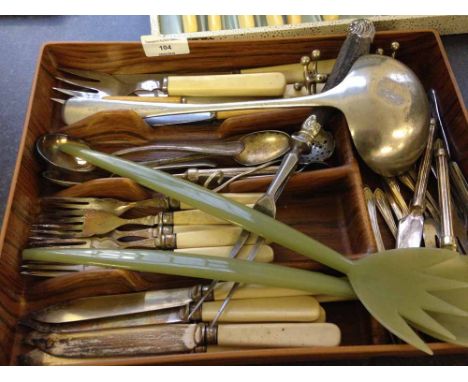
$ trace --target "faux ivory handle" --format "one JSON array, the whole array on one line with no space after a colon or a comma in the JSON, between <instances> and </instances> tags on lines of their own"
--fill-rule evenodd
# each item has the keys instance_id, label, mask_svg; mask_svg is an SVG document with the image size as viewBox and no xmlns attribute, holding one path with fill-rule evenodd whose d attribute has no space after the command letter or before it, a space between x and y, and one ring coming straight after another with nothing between
<instances>
[{"instance_id":1,"label":"faux ivory handle","mask_svg":"<svg viewBox=\"0 0 468 382\"><path fill-rule=\"evenodd\" d=\"M316 299L310 296L298 296L296 297L260 298L237 300L231 301L219 318L219 322L314 322L320 317L320 307ZM202 307L202 320L209 323L216 315L223 302L224 301L213 301L211 302L205 302Z\"/></svg>"},{"instance_id":2,"label":"faux ivory handle","mask_svg":"<svg viewBox=\"0 0 468 382\"><path fill-rule=\"evenodd\" d=\"M219 246L215 247L188 248L174 250L174 252L188 254L196 254L228 258L230 253L232 249L232 246ZM272 262L274 259L274 254L273 250L270 246L264 245L259 249L255 261L260 262ZM241 250L237 258L242 259L246 259L249 253L253 246L251 245L244 245Z\"/></svg>"},{"instance_id":3,"label":"faux ivory handle","mask_svg":"<svg viewBox=\"0 0 468 382\"><path fill-rule=\"evenodd\" d=\"M174 76L168 77L168 94L172 96L265 96L269 97L282 96L286 85L286 81L284 75L280 73L258 73L254 74L234 74L203 76Z\"/></svg>"},{"instance_id":4,"label":"faux ivory handle","mask_svg":"<svg viewBox=\"0 0 468 382\"><path fill-rule=\"evenodd\" d=\"M255 204L262 194L263 193L224 193L220 195L222 195L225 197L243 204ZM193 207L189 206L189 205L182 202L181 201L179 209L184 210L193 209Z\"/></svg>"},{"instance_id":5,"label":"faux ivory handle","mask_svg":"<svg viewBox=\"0 0 468 382\"><path fill-rule=\"evenodd\" d=\"M297 82L304 82L304 75L303 66L299 63L295 63L291 64L287 64L265 67L242 69L241 68L240 73L244 74L277 72L282 73L285 77L287 83L289 84ZM328 60L322 60L318 61L318 72L321 73L328 74L331 72L336 61L335 59L330 59Z\"/></svg>"},{"instance_id":6,"label":"faux ivory handle","mask_svg":"<svg viewBox=\"0 0 468 382\"><path fill-rule=\"evenodd\" d=\"M275 323L273 324L224 324L218 326L218 344L222 346L287 347L339 346L341 338L340 330L336 325L329 323Z\"/></svg>"},{"instance_id":7,"label":"faux ivory handle","mask_svg":"<svg viewBox=\"0 0 468 382\"><path fill-rule=\"evenodd\" d=\"M255 284L244 284L237 289L233 295L232 299L247 299L258 298L279 297L302 296L310 295L312 293L303 291L291 289L271 287ZM224 300L232 287L233 283L231 282L224 282L218 284L213 292L214 294L214 300Z\"/></svg>"},{"instance_id":8,"label":"faux ivory handle","mask_svg":"<svg viewBox=\"0 0 468 382\"><path fill-rule=\"evenodd\" d=\"M313 295L313 293L299 290L264 286L257 284L244 284L235 291L232 298L233 300L238 299L266 298L269 297L277 297L300 296ZM213 293L214 300L224 300L234 283L230 282L224 282L218 284ZM324 295L314 295L314 296L318 302L327 302L346 301L351 299L347 298Z\"/></svg>"},{"instance_id":9,"label":"faux ivory handle","mask_svg":"<svg viewBox=\"0 0 468 382\"><path fill-rule=\"evenodd\" d=\"M173 224L176 225L224 225L231 224L227 220L217 218L207 213L200 210L185 210L183 211L175 211L173 214Z\"/></svg>"},{"instance_id":10,"label":"faux ivory handle","mask_svg":"<svg viewBox=\"0 0 468 382\"><path fill-rule=\"evenodd\" d=\"M181 97L172 97L174 96L161 97L131 96L107 96L102 98L108 100L113 100L143 102L149 102L170 103L181 103L182 101Z\"/></svg>"},{"instance_id":11,"label":"faux ivory handle","mask_svg":"<svg viewBox=\"0 0 468 382\"><path fill-rule=\"evenodd\" d=\"M223 246L232 246L236 241L241 231L241 227L226 226L228 227L221 227L217 229L213 229L204 231L188 232L178 233L176 236L176 247L180 249L183 248L216 247ZM255 241L255 236L252 234L247 243L252 245Z\"/></svg>"}]
</instances>

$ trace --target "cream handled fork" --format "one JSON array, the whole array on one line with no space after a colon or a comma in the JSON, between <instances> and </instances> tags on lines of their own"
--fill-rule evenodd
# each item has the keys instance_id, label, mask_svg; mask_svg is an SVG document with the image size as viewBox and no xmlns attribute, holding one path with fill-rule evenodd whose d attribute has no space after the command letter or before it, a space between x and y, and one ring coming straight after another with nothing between
<instances>
[{"instance_id":1,"label":"cream handled fork","mask_svg":"<svg viewBox=\"0 0 468 382\"><path fill-rule=\"evenodd\" d=\"M286 85L286 79L283 73L277 72L271 72L236 74L190 75L179 76L155 74L154 79L141 82L125 82L117 77L106 73L66 68L59 69L66 75L55 76L59 80L69 84L93 90L102 98L110 97L110 99L116 99L112 96L124 96L141 93L142 91L151 92L156 97L133 97L136 99L157 102L181 102L180 97L190 96L197 97L279 97L283 95ZM123 97L122 100L129 100L133 99Z\"/></svg>"},{"instance_id":2,"label":"cream handled fork","mask_svg":"<svg viewBox=\"0 0 468 382\"><path fill-rule=\"evenodd\" d=\"M160 224L168 225L172 224L177 225L230 225L228 221L214 217L206 213L199 210L192 210L169 212L161 212L156 215L151 215L139 218L129 219L123 219L111 213L103 211L91 210L75 211L46 214L40 216L37 224L32 225L34 229L43 233L49 232L52 234L58 232L65 235L75 237L86 237L97 235L105 234L119 227L126 225L141 225L152 226Z\"/></svg>"}]
</instances>

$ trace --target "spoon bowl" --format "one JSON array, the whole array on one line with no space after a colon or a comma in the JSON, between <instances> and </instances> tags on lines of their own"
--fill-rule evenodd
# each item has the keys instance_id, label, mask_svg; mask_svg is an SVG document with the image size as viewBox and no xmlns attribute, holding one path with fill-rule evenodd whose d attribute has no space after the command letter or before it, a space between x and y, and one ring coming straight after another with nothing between
<instances>
[{"instance_id":1,"label":"spoon bowl","mask_svg":"<svg viewBox=\"0 0 468 382\"><path fill-rule=\"evenodd\" d=\"M80 158L68 155L59 150L59 146L68 142L72 142L85 147L88 147L86 143L82 140L77 138L73 138L65 134L46 134L39 138L36 143L36 149L40 156L49 164L53 166L53 168L58 168L72 172L86 173L94 171L96 167L90 163Z\"/></svg>"}]
</instances>

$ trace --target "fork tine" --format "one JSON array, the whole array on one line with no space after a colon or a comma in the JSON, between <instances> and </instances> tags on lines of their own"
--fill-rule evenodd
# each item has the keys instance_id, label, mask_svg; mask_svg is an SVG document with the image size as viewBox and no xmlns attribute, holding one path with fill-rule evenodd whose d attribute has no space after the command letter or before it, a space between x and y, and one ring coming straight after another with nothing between
<instances>
[{"instance_id":1,"label":"fork tine","mask_svg":"<svg viewBox=\"0 0 468 382\"><path fill-rule=\"evenodd\" d=\"M67 271L78 271L84 269L84 265L73 265L65 264L43 263L26 263L21 265L21 269L24 270L39 270L46 271L53 270L58 271L56 270Z\"/></svg>"},{"instance_id":2,"label":"fork tine","mask_svg":"<svg viewBox=\"0 0 468 382\"><path fill-rule=\"evenodd\" d=\"M81 232L82 230L82 225L68 225L48 224L36 224L32 226L31 232L37 233L37 231L35 230L49 231L49 232L58 230L69 231Z\"/></svg>"},{"instance_id":3,"label":"fork tine","mask_svg":"<svg viewBox=\"0 0 468 382\"><path fill-rule=\"evenodd\" d=\"M57 98L49 98L53 101L61 104L65 104L66 102L66 100Z\"/></svg>"},{"instance_id":4,"label":"fork tine","mask_svg":"<svg viewBox=\"0 0 468 382\"><path fill-rule=\"evenodd\" d=\"M21 275L39 277L51 278L64 276L69 274L73 274L75 272L71 271L51 271L47 270L45 271L23 271L22 270Z\"/></svg>"},{"instance_id":5,"label":"fork tine","mask_svg":"<svg viewBox=\"0 0 468 382\"><path fill-rule=\"evenodd\" d=\"M96 82L87 81L78 79L69 79L64 77L58 76L55 77L55 78L65 83L76 86L93 90L98 91L100 90L96 87L96 86L100 85Z\"/></svg>"},{"instance_id":6,"label":"fork tine","mask_svg":"<svg viewBox=\"0 0 468 382\"><path fill-rule=\"evenodd\" d=\"M72 97L91 98L99 98L99 97L98 93L94 92L89 92L74 90L56 87L52 87L52 89L63 94L68 95Z\"/></svg>"},{"instance_id":7,"label":"fork tine","mask_svg":"<svg viewBox=\"0 0 468 382\"><path fill-rule=\"evenodd\" d=\"M84 212L85 206L79 205L68 205L59 205L55 206L53 211L47 211L41 214L38 218L43 219L41 220L46 220L47 218L52 219L63 217L74 217L72 216L78 217L83 216ZM56 220L53 221L56 222Z\"/></svg>"},{"instance_id":8,"label":"fork tine","mask_svg":"<svg viewBox=\"0 0 468 382\"><path fill-rule=\"evenodd\" d=\"M31 233L35 235L48 235L46 236L30 236L29 240L30 239L34 240L39 239L39 240L45 237L63 237L67 238L78 237L82 237L81 232L77 231L76 232L72 231L61 231L57 230L39 229L31 229L30 232Z\"/></svg>"},{"instance_id":9,"label":"fork tine","mask_svg":"<svg viewBox=\"0 0 468 382\"><path fill-rule=\"evenodd\" d=\"M83 224L84 220L83 216L81 215L73 215L70 217L66 217L65 215L59 216L51 216L46 214L44 215L39 215L36 221L42 224L48 224L53 225L59 223L61 223L61 225L66 224L79 224L77 223Z\"/></svg>"},{"instance_id":10,"label":"fork tine","mask_svg":"<svg viewBox=\"0 0 468 382\"><path fill-rule=\"evenodd\" d=\"M27 244L31 247L35 247L35 248L39 247L56 248L89 248L89 244L84 238L84 241L79 241L75 239L55 239L51 240L43 240L35 242L29 243Z\"/></svg>"},{"instance_id":11,"label":"fork tine","mask_svg":"<svg viewBox=\"0 0 468 382\"><path fill-rule=\"evenodd\" d=\"M95 200L95 198L79 197L54 197L50 196L52 197L44 197L40 199L41 203L51 203L64 202L71 203L88 204L93 201Z\"/></svg>"},{"instance_id":12,"label":"fork tine","mask_svg":"<svg viewBox=\"0 0 468 382\"><path fill-rule=\"evenodd\" d=\"M94 80L98 82L101 81L106 80L113 79L111 75L106 73L93 71L76 69L66 68L59 68L60 72L71 74L78 77L82 77L84 79Z\"/></svg>"}]
</instances>

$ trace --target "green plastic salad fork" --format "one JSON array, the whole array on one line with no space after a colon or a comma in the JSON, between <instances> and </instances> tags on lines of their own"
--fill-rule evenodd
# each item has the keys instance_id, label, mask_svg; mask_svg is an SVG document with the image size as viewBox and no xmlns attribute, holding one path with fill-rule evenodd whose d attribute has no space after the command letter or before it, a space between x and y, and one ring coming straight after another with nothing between
<instances>
[{"instance_id":1,"label":"green plastic salad fork","mask_svg":"<svg viewBox=\"0 0 468 382\"><path fill-rule=\"evenodd\" d=\"M377 253L357 261L351 261L337 252L294 229L259 212L234 202L194 184L175 178L168 174L140 166L134 163L89 149L85 145L64 141L60 148L64 152L87 161L105 170L134 180L142 185L239 225L256 234L310 258L347 275L351 289L345 280L317 273L292 269L269 264L253 264L237 260L219 259L214 260L201 256L191 256L171 255L158 251L123 251L89 250L77 251L38 249L30 249L23 252L24 259L87 263L125 267L136 270L159 272L232 281L252 282L313 291L340 296L354 293L373 316L392 333L421 350L431 354L431 350L410 326L431 335L455 343L458 338L436 317L457 317L458 322L468 320L468 307L459 300L467 296L468 286L468 263L458 260L459 254L447 250L422 248L397 249ZM444 265L456 262L461 269Z\"/></svg>"}]
</instances>

